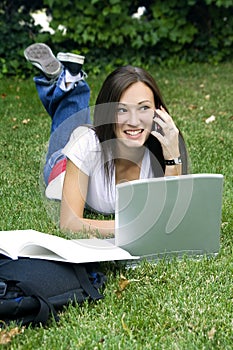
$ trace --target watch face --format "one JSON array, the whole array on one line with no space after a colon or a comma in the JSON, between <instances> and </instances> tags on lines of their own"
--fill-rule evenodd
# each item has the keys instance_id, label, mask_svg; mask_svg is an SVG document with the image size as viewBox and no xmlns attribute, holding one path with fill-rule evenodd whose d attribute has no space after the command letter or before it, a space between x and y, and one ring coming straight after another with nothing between
<instances>
[{"instance_id":1,"label":"watch face","mask_svg":"<svg viewBox=\"0 0 233 350\"><path fill-rule=\"evenodd\" d=\"M181 158L180 157L175 159L176 164L181 164L182 162Z\"/></svg>"}]
</instances>

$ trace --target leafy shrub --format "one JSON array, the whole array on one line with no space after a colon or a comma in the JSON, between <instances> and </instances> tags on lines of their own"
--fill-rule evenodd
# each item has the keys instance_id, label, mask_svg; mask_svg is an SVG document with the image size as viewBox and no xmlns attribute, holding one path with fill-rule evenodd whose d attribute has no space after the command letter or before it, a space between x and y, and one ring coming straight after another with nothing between
<instances>
[{"instance_id":1,"label":"leafy shrub","mask_svg":"<svg viewBox=\"0 0 233 350\"><path fill-rule=\"evenodd\" d=\"M138 1L127 0L123 1L119 0L84 0L80 1L64 0L45 0L41 2L36 1L30 6L24 1L9 2L5 0L0 4L0 22L4 28L0 34L1 43L0 54L0 60L2 64L1 74L29 74L30 70L23 57L23 49L33 42L39 41L46 42L56 51L71 51L75 53L81 53L87 56L86 65L89 71L97 73L104 68L107 72L114 66L128 63L147 66L156 63L173 65L179 63L196 61L216 63L222 61L232 59L233 28L232 1L228 0L160 0L154 1L150 0ZM30 11L39 7L46 8L52 15L51 27L55 30L55 34L41 33L40 26L34 27ZM146 11L139 19L132 16L139 6L145 6ZM8 27L4 25L7 21Z\"/></svg>"}]
</instances>

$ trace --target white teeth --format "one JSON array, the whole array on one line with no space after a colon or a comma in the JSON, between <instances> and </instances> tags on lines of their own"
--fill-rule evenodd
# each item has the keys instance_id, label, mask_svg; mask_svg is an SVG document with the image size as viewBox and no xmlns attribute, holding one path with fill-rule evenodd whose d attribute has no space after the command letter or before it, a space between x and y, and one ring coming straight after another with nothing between
<instances>
[{"instance_id":1,"label":"white teeth","mask_svg":"<svg viewBox=\"0 0 233 350\"><path fill-rule=\"evenodd\" d=\"M127 134L133 136L140 134L142 132L141 128L140 130L128 130L124 132Z\"/></svg>"}]
</instances>

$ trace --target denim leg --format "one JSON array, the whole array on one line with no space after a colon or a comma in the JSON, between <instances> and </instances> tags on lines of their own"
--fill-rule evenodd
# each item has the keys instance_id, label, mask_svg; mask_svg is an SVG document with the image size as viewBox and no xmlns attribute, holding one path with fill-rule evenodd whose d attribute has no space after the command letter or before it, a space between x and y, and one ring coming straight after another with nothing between
<instances>
[{"instance_id":1,"label":"denim leg","mask_svg":"<svg viewBox=\"0 0 233 350\"><path fill-rule=\"evenodd\" d=\"M65 72L63 71L57 81L49 80L43 76L34 78L39 97L42 103L50 116L51 116L52 120L51 132L44 170L44 179L47 186L49 176L55 164L64 157L62 150L68 141L73 130L77 127L83 124L91 124L89 106L90 90L88 84L83 80L70 84L69 88L66 90L61 89L62 82L64 79Z\"/></svg>"},{"instance_id":2,"label":"denim leg","mask_svg":"<svg viewBox=\"0 0 233 350\"><path fill-rule=\"evenodd\" d=\"M47 186L48 180L51 172L56 163L66 157L63 155L62 150L69 140L70 136L74 129L81 125L86 124L90 124L89 119L90 121L90 112L89 108L87 108L75 113L65 120L51 133L49 141L48 149L46 157L46 161L44 169L44 179Z\"/></svg>"},{"instance_id":3,"label":"denim leg","mask_svg":"<svg viewBox=\"0 0 233 350\"><path fill-rule=\"evenodd\" d=\"M72 115L89 106L90 93L90 89L85 80L81 80L77 83L73 83L65 90L61 89L61 86L65 78L65 71L63 70L61 74L57 80L48 80L45 76L35 77L34 79L39 97L46 110L51 117L52 118L51 133L65 120ZM90 119L80 120L80 124L85 123L90 123Z\"/></svg>"}]
</instances>

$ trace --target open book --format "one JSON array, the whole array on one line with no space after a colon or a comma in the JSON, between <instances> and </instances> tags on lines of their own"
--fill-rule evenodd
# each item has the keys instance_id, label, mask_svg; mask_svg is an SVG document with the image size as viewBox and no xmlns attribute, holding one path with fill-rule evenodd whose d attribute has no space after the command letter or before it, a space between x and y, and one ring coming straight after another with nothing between
<instances>
[{"instance_id":1,"label":"open book","mask_svg":"<svg viewBox=\"0 0 233 350\"><path fill-rule=\"evenodd\" d=\"M20 257L25 257L59 261L75 263L82 263L102 261L124 260L137 259L138 257L132 255L123 249L114 245L114 239L112 244L111 240L101 239L82 239L72 240L66 239L53 235L43 233L33 230L17 230L13 231L0 231L0 254L4 255L13 259L17 259Z\"/></svg>"}]
</instances>

